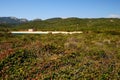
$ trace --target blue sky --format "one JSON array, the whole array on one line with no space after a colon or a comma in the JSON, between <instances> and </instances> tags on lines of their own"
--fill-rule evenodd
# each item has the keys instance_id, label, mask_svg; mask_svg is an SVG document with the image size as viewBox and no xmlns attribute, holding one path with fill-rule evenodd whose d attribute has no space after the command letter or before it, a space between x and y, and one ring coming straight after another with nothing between
<instances>
[{"instance_id":1,"label":"blue sky","mask_svg":"<svg viewBox=\"0 0 120 80\"><path fill-rule=\"evenodd\" d=\"M35 19L35 18L46 19L56 17L60 17L64 18L71 17L88 18L93 18L110 17L120 17L120 0L0 0L0 17L5 17L12 16L20 18Z\"/></svg>"}]
</instances>

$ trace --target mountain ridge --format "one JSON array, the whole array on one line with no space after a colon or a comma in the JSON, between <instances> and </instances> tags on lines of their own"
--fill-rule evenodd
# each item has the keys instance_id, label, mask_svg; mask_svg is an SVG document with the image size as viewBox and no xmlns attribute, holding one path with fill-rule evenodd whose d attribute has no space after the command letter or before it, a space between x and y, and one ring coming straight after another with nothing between
<instances>
[{"instance_id":1,"label":"mountain ridge","mask_svg":"<svg viewBox=\"0 0 120 80\"><path fill-rule=\"evenodd\" d=\"M28 20L24 18L20 18L12 17L0 17L0 24L4 23L9 24L18 24L28 22Z\"/></svg>"}]
</instances>

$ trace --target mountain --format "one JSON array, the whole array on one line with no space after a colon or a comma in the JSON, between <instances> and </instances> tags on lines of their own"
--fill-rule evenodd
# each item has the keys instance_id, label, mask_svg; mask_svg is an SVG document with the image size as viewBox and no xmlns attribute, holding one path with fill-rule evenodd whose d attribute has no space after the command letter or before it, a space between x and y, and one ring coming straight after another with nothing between
<instances>
[{"instance_id":1,"label":"mountain","mask_svg":"<svg viewBox=\"0 0 120 80\"><path fill-rule=\"evenodd\" d=\"M58 18L52 18L44 20L38 18L33 20L28 21L27 19L21 19L14 17L0 17L0 28L8 28L12 30L27 30L32 28L36 30L49 31L82 31L80 30L85 31L107 31L105 30L113 31L117 31L115 30L119 31L120 29L120 19L118 18L78 18L74 17L66 18L62 18L56 17ZM2 24L2 23L6 23L7 24Z\"/></svg>"},{"instance_id":2,"label":"mountain","mask_svg":"<svg viewBox=\"0 0 120 80\"><path fill-rule=\"evenodd\" d=\"M28 20L23 18L20 19L15 17L0 17L0 24L4 23L11 24L18 24L28 22Z\"/></svg>"}]
</instances>

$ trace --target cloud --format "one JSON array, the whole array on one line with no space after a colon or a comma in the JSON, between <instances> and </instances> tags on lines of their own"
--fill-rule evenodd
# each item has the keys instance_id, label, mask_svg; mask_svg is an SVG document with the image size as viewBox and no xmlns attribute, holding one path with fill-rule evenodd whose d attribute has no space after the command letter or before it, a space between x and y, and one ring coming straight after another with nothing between
<instances>
[{"instance_id":1,"label":"cloud","mask_svg":"<svg viewBox=\"0 0 120 80\"><path fill-rule=\"evenodd\" d=\"M120 15L116 14L112 14L107 17L111 18L120 18Z\"/></svg>"}]
</instances>

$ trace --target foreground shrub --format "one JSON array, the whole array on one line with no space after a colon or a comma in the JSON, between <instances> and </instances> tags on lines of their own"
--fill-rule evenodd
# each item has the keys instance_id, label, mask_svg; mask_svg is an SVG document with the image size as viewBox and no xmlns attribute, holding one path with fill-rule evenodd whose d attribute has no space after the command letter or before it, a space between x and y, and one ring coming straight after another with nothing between
<instances>
[{"instance_id":1,"label":"foreground shrub","mask_svg":"<svg viewBox=\"0 0 120 80\"><path fill-rule=\"evenodd\" d=\"M30 52L31 51L23 50L19 50L14 53L10 55L6 58L0 62L0 75L1 79L9 79L7 78L12 79L24 79L28 77L29 75L29 71L32 65L35 63L36 55Z\"/></svg>"}]
</instances>

